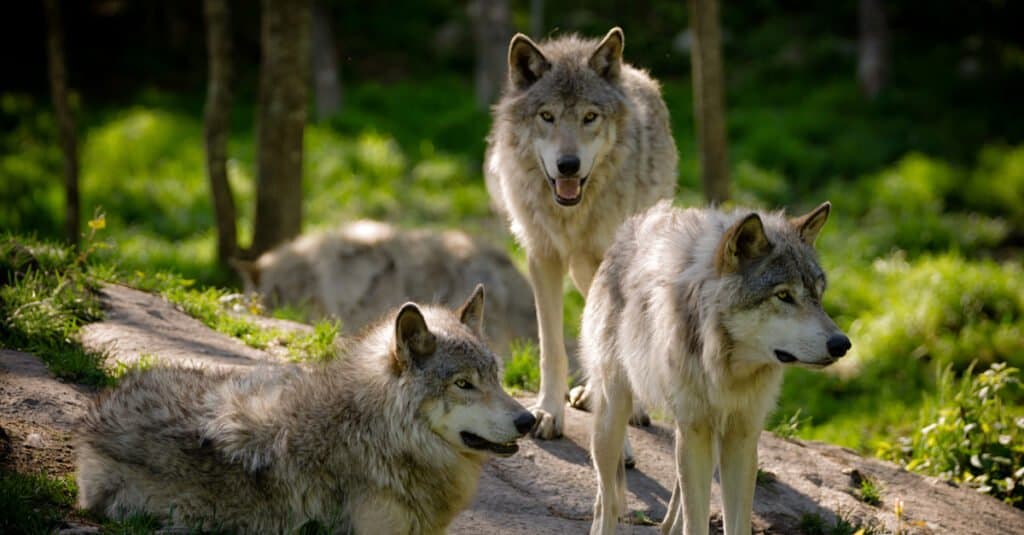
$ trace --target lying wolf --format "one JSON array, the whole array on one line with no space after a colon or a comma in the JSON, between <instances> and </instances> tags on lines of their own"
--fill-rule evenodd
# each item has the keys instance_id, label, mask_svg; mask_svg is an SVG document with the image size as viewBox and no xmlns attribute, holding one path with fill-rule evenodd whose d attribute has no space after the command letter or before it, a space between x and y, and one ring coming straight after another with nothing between
<instances>
[{"instance_id":1,"label":"lying wolf","mask_svg":"<svg viewBox=\"0 0 1024 535\"><path fill-rule=\"evenodd\" d=\"M495 209L507 217L512 231L526 251L539 328L541 381L538 403L532 409L540 421L534 434L543 439L562 435L568 368L563 335L563 280L567 270L580 293L586 295L599 264L619 225L628 217L675 193L677 155L669 124L669 116L657 83L646 73L622 62L624 39L622 30L614 27L600 42L573 35L537 44L521 33L512 38L509 51L509 78L505 92L495 108L484 168L487 187Z\"/></svg>"},{"instance_id":2,"label":"lying wolf","mask_svg":"<svg viewBox=\"0 0 1024 535\"><path fill-rule=\"evenodd\" d=\"M128 377L116 389L99 398L84 418L77 448L79 506L114 517L143 512L162 517L181 527L260 533L291 532L311 522L332 532L440 534L473 497L483 463L492 455L509 456L518 450L515 440L533 428L534 417L500 388L497 358L480 342L484 290L480 286L455 314L445 309L407 304L378 323L333 362L317 367L279 366L241 373L160 367Z\"/></svg>"},{"instance_id":3,"label":"lying wolf","mask_svg":"<svg viewBox=\"0 0 1024 535\"><path fill-rule=\"evenodd\" d=\"M486 327L487 343L500 355L507 355L509 346L516 340L536 340L535 311L527 282L503 251L455 230L440 232L425 229L405 230L376 221L356 221L331 230L307 234L274 248L253 262L234 261L248 291L258 293L269 307L289 305L303 307L314 318L329 316L341 319L346 334L355 334L393 308L407 301L457 306L478 282L488 288L488 323Z\"/></svg>"},{"instance_id":4,"label":"lying wolf","mask_svg":"<svg viewBox=\"0 0 1024 535\"><path fill-rule=\"evenodd\" d=\"M584 310L581 340L582 356L590 381L595 413L591 448L599 483L591 534L614 534L617 517L625 511L625 481L622 446L633 399L661 406L676 419L677 482L662 528L663 533L703 534L708 532L710 485L717 451L723 495L725 534L749 534L757 461L757 442L767 414L775 405L785 365L823 368L844 355L852 344L821 307L826 279L812 246L831 209L827 202L802 217L787 221L781 214L744 211L678 210L665 201L624 223L597 274Z\"/></svg>"}]
</instances>

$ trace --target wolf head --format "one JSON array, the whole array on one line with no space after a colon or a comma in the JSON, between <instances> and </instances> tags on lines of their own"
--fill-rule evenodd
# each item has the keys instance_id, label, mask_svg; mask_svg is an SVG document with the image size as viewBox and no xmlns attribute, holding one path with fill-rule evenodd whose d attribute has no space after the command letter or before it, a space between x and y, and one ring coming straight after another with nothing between
<instances>
[{"instance_id":1,"label":"wolf head","mask_svg":"<svg viewBox=\"0 0 1024 535\"><path fill-rule=\"evenodd\" d=\"M555 202L563 206L574 206L582 200L585 186L592 172L609 154L616 141L618 123L625 110L625 96L619 84L624 40L622 29L615 27L599 42L571 36L538 44L523 34L514 35L509 48L509 81L506 95L512 97L516 117L529 131L530 149L550 186Z\"/></svg>"},{"instance_id":2,"label":"wolf head","mask_svg":"<svg viewBox=\"0 0 1024 535\"><path fill-rule=\"evenodd\" d=\"M472 454L512 455L519 449L514 441L531 430L535 422L534 416L503 390L499 380L497 358L482 344L484 287L479 284L467 301L453 314L445 310L433 307L422 309L414 303L406 303L395 317L392 368L395 373L406 376L410 388L420 389L420 414L424 415L433 431L457 449Z\"/></svg>"},{"instance_id":3,"label":"wolf head","mask_svg":"<svg viewBox=\"0 0 1024 535\"><path fill-rule=\"evenodd\" d=\"M830 203L825 202L804 216L789 220L776 216L762 217L756 213L745 215L725 232L717 251L715 267L720 277L728 281L728 312L723 315L723 323L740 358L817 367L827 366L843 356L852 344L823 309L822 299L826 286L826 278L812 245L830 213Z\"/></svg>"}]
</instances>

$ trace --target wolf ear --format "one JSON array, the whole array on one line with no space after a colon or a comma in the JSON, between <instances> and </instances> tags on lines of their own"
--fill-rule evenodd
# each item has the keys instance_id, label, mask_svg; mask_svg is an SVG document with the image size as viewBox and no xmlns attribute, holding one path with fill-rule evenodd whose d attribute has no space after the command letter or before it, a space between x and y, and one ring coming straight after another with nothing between
<instances>
[{"instance_id":1,"label":"wolf ear","mask_svg":"<svg viewBox=\"0 0 1024 535\"><path fill-rule=\"evenodd\" d=\"M624 44L624 34L621 28L615 26L607 33L591 56L588 63L591 68L604 78L610 80L614 80L618 78L621 68Z\"/></svg>"},{"instance_id":2,"label":"wolf ear","mask_svg":"<svg viewBox=\"0 0 1024 535\"><path fill-rule=\"evenodd\" d=\"M720 244L716 256L716 267L719 274L736 272L747 262L760 258L770 253L772 246L765 233L762 221L758 214L751 213L735 224L727 231Z\"/></svg>"},{"instance_id":3,"label":"wolf ear","mask_svg":"<svg viewBox=\"0 0 1024 535\"><path fill-rule=\"evenodd\" d=\"M483 330L484 298L485 294L483 284L478 284L471 295L463 305L459 308L457 312L461 322L471 328L477 336L482 336Z\"/></svg>"},{"instance_id":4,"label":"wolf ear","mask_svg":"<svg viewBox=\"0 0 1024 535\"><path fill-rule=\"evenodd\" d=\"M416 304L410 302L402 306L396 318L395 327L395 343L394 352L395 362L399 370L404 369L410 364L419 359L433 354L436 348L436 338L428 329L424 317Z\"/></svg>"},{"instance_id":5,"label":"wolf ear","mask_svg":"<svg viewBox=\"0 0 1024 535\"><path fill-rule=\"evenodd\" d=\"M796 228L802 241L808 245L813 246L815 241L823 226L827 220L830 213L831 203L826 201L807 214L791 220L791 224Z\"/></svg>"},{"instance_id":6,"label":"wolf ear","mask_svg":"<svg viewBox=\"0 0 1024 535\"><path fill-rule=\"evenodd\" d=\"M257 261L249 261L231 257L227 260L229 264L239 275L242 280L244 288L246 292L256 291L260 283L261 269Z\"/></svg>"},{"instance_id":7,"label":"wolf ear","mask_svg":"<svg viewBox=\"0 0 1024 535\"><path fill-rule=\"evenodd\" d=\"M508 58L509 66L509 77L513 86L518 89L526 89L538 80L551 66L536 44L528 37L521 33L517 33L510 42Z\"/></svg>"}]
</instances>

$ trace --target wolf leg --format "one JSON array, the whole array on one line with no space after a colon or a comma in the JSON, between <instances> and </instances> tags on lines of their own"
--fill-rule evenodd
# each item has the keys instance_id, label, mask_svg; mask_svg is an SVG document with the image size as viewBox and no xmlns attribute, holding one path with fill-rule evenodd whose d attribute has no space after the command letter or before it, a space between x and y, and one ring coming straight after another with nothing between
<instances>
[{"instance_id":1,"label":"wolf leg","mask_svg":"<svg viewBox=\"0 0 1024 535\"><path fill-rule=\"evenodd\" d=\"M681 505L681 495L680 482L676 480L670 500L666 510L666 515L660 526L660 532L664 535L682 535L682 524L680 511Z\"/></svg>"},{"instance_id":2,"label":"wolf leg","mask_svg":"<svg viewBox=\"0 0 1024 535\"><path fill-rule=\"evenodd\" d=\"M707 425L692 424L677 427L676 438L677 474L681 492L682 532L686 535L707 535L709 531L710 499L710 491L713 467L712 434L710 429Z\"/></svg>"},{"instance_id":3,"label":"wolf leg","mask_svg":"<svg viewBox=\"0 0 1024 535\"><path fill-rule=\"evenodd\" d=\"M593 522L590 535L614 534L619 516L626 511L625 490L626 486L623 443L625 443L627 422L631 409L632 396L629 387L622 382L624 378L618 377L609 377L607 382L594 388L601 389L596 405L591 442L591 451L598 478L598 493L595 501Z\"/></svg>"},{"instance_id":4,"label":"wolf leg","mask_svg":"<svg viewBox=\"0 0 1024 535\"><path fill-rule=\"evenodd\" d=\"M565 265L561 258L554 255L531 255L528 260L530 278L535 300L539 330L541 378L540 392L537 404L530 408L537 420L533 435L542 439L551 439L561 436L564 416L568 374L568 362L563 335L563 307L562 284L565 271Z\"/></svg>"},{"instance_id":5,"label":"wolf leg","mask_svg":"<svg viewBox=\"0 0 1024 535\"><path fill-rule=\"evenodd\" d=\"M722 439L720 468L725 530L725 535L749 535L751 531L751 520L753 496L756 483L757 457L757 447L760 427L747 416L735 416L729 419Z\"/></svg>"}]
</instances>

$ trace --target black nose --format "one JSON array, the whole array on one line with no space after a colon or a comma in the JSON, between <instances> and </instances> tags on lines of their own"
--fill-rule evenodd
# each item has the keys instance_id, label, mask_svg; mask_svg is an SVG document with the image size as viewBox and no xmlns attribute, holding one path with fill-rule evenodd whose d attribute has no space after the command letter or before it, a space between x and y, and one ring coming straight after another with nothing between
<instances>
[{"instance_id":1,"label":"black nose","mask_svg":"<svg viewBox=\"0 0 1024 535\"><path fill-rule=\"evenodd\" d=\"M851 342L848 337L840 333L835 333L830 336L827 341L827 348L830 355L837 358L845 355L846 353L852 346Z\"/></svg>"},{"instance_id":2,"label":"black nose","mask_svg":"<svg viewBox=\"0 0 1024 535\"><path fill-rule=\"evenodd\" d=\"M514 424L517 430L520 434L525 434L532 430L536 422L536 419L532 413L527 411L522 413L514 420Z\"/></svg>"},{"instance_id":3,"label":"black nose","mask_svg":"<svg viewBox=\"0 0 1024 535\"><path fill-rule=\"evenodd\" d=\"M564 176L570 176L575 174L579 171L580 165L580 161L578 157L574 155L565 155L558 158L557 163L557 167L560 173Z\"/></svg>"}]
</instances>

